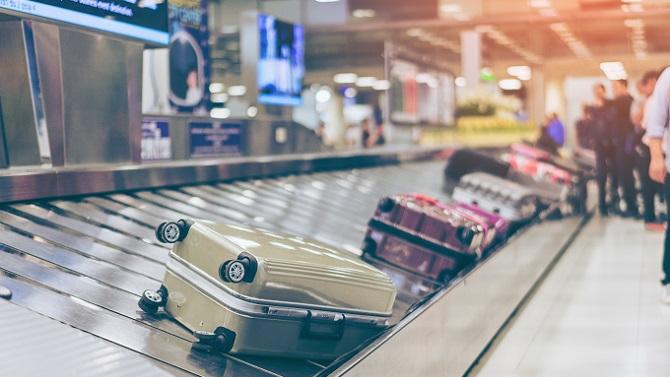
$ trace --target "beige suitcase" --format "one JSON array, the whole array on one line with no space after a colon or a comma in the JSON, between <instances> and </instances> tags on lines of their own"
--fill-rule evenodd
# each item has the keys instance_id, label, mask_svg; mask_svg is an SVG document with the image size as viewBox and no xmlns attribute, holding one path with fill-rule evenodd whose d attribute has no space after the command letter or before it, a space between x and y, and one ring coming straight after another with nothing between
<instances>
[{"instance_id":1,"label":"beige suitcase","mask_svg":"<svg viewBox=\"0 0 670 377\"><path fill-rule=\"evenodd\" d=\"M336 249L310 239L276 233L260 229L202 221L181 221L161 224L157 230L159 241L175 243L168 262L163 286L157 291L145 291L140 300L140 308L151 313L163 307L165 311L195 334L199 340L197 347L222 352L316 359L331 359L349 351L387 327L396 295L395 287L387 275L362 261L349 252Z\"/></svg>"}]
</instances>

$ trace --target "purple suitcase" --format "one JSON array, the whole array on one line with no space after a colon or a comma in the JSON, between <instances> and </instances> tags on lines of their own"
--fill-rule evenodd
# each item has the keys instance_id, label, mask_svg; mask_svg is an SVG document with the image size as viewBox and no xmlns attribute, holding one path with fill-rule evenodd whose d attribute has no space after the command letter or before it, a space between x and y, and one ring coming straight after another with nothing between
<instances>
[{"instance_id":1,"label":"purple suitcase","mask_svg":"<svg viewBox=\"0 0 670 377\"><path fill-rule=\"evenodd\" d=\"M453 278L461 269L480 257L485 234L483 227L463 214L463 212L448 207L429 197L413 194L408 194L385 198L381 200L374 216L370 221L363 248L364 255L368 257L372 256L404 269L409 270L430 278L445 282Z\"/></svg>"},{"instance_id":2,"label":"purple suitcase","mask_svg":"<svg viewBox=\"0 0 670 377\"><path fill-rule=\"evenodd\" d=\"M510 224L507 220L496 214L487 211L477 206L471 204L454 202L453 204L455 207L476 215L484 219L488 225L488 227L492 227L494 231L494 235L492 238L491 242L495 241L500 242L505 240L509 233Z\"/></svg>"}]
</instances>

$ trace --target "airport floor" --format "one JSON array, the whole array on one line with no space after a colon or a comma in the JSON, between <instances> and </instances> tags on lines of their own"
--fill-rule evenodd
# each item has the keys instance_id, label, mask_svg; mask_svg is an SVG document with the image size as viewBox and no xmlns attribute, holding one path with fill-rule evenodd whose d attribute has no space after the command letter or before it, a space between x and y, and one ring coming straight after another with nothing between
<instances>
[{"instance_id":1,"label":"airport floor","mask_svg":"<svg viewBox=\"0 0 670 377\"><path fill-rule=\"evenodd\" d=\"M660 302L661 290L659 282L663 235L644 231L640 222L615 218L596 218L591 220L527 303L525 307L501 335L470 375L480 377L514 377L637 376L666 376L670 374L670 307Z\"/></svg>"}]
</instances>

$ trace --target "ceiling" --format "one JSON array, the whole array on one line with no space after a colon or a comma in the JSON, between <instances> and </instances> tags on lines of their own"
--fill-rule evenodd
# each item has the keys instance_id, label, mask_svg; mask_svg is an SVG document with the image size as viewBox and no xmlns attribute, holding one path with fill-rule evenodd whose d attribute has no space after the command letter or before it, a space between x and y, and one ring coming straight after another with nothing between
<instances>
[{"instance_id":1,"label":"ceiling","mask_svg":"<svg viewBox=\"0 0 670 377\"><path fill-rule=\"evenodd\" d=\"M366 69L372 67L383 69L384 41L390 41L439 62L450 64L453 70L460 70L460 35L462 31L475 29L482 32L484 64L492 66L510 64L542 64L546 67L552 64L577 71L598 72L599 61L615 59L634 63L638 61L641 66L661 65L655 61L670 54L670 0L348 0L350 17L348 23L322 26L307 25L306 62L308 72ZM217 34L212 51L215 70L229 74L239 74L239 34ZM310 2L315 0L281 0Z\"/></svg>"}]
</instances>

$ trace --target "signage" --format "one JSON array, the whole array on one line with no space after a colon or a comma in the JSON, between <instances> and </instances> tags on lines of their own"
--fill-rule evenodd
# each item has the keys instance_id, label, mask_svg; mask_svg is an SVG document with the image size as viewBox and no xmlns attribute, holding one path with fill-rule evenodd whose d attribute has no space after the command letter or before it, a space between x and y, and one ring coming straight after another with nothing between
<instances>
[{"instance_id":1,"label":"signage","mask_svg":"<svg viewBox=\"0 0 670 377\"><path fill-rule=\"evenodd\" d=\"M170 129L168 120L162 119L145 119L142 124L141 157L143 161L162 160L170 160L172 156Z\"/></svg>"},{"instance_id":2,"label":"signage","mask_svg":"<svg viewBox=\"0 0 670 377\"><path fill-rule=\"evenodd\" d=\"M167 0L0 0L0 13L6 13L15 14L19 16L54 21L135 39L158 45L165 45L169 42L167 15Z\"/></svg>"},{"instance_id":3,"label":"signage","mask_svg":"<svg viewBox=\"0 0 670 377\"><path fill-rule=\"evenodd\" d=\"M190 139L190 157L231 156L242 155L242 124L234 123L208 122L190 122L188 126Z\"/></svg>"}]
</instances>

